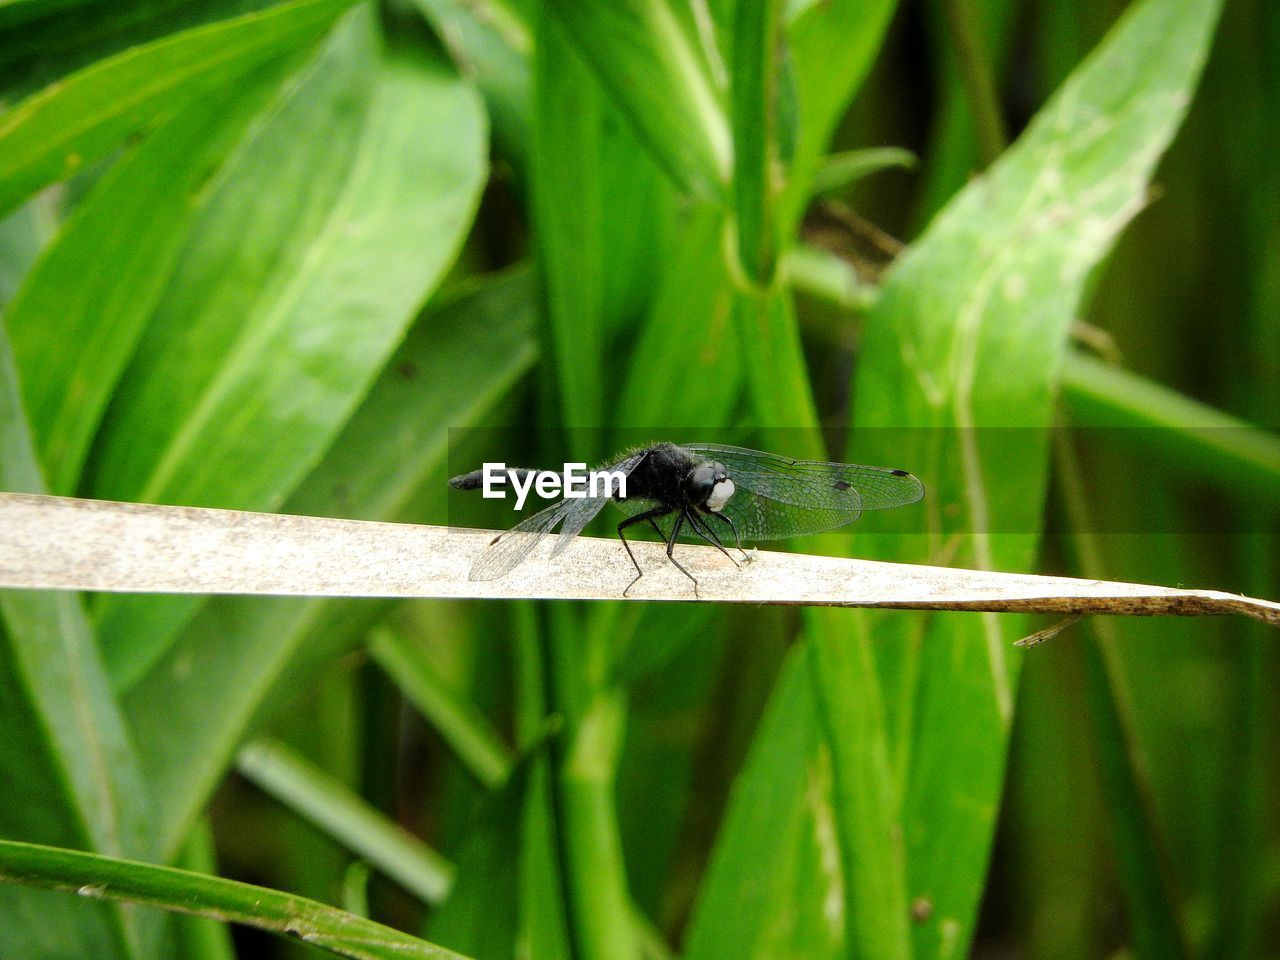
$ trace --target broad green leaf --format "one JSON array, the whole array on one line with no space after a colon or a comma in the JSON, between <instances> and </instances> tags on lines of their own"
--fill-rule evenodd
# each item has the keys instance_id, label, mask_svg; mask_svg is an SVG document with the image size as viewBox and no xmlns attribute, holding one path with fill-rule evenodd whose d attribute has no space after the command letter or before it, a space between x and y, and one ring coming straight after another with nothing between
<instances>
[{"instance_id":1,"label":"broad green leaf","mask_svg":"<svg viewBox=\"0 0 1280 960\"><path fill-rule=\"evenodd\" d=\"M58 204L49 197L41 195L0 220L0 309L6 309L52 236L57 230Z\"/></svg>"},{"instance_id":2,"label":"broad green leaf","mask_svg":"<svg viewBox=\"0 0 1280 960\"><path fill-rule=\"evenodd\" d=\"M17 363L24 372L24 397L52 492L73 495L90 442L114 388L159 297L193 221L209 194L208 180L235 139L258 110L285 63L261 68L230 90L197 101L160 126L141 144L118 161L80 204L30 274L6 314Z\"/></svg>"},{"instance_id":3,"label":"broad green leaf","mask_svg":"<svg viewBox=\"0 0 1280 960\"><path fill-rule=\"evenodd\" d=\"M174 850L229 765L234 751L259 719L366 634L371 620L384 614L387 605L368 601L312 601L221 598L207 605L167 654L126 697L126 710L159 805L155 830L163 850ZM449 427L476 423L533 363L532 290L528 274L518 273L485 282L427 313L406 340L323 461L282 509L288 513L370 519L422 518L412 506L423 479L443 473ZM443 479L425 500L443 511ZM469 371L466 381L454 376L460 368Z\"/></svg>"},{"instance_id":4,"label":"broad green leaf","mask_svg":"<svg viewBox=\"0 0 1280 960\"><path fill-rule=\"evenodd\" d=\"M99 4L103 0L0 0L0 29L11 29L37 19L61 13L77 11L81 8Z\"/></svg>"},{"instance_id":5,"label":"broad green leaf","mask_svg":"<svg viewBox=\"0 0 1280 960\"><path fill-rule=\"evenodd\" d=\"M111 692L92 633L77 594L40 591L0 591L0 743L4 743L0 764L9 785L0 812L0 836L84 847L108 853L147 857L154 849L149 832L150 802L117 704ZM44 950L60 950L60 955L142 956L148 943L138 917L118 908L92 909L50 902L48 897L7 891L0 899L0 916L15 918L27 912L60 918L57 925L0 921L0 953L29 956ZM17 376L4 332L0 326L0 488L23 492L43 493L43 485L19 395ZM58 943L46 942L49 929L60 930Z\"/></svg>"},{"instance_id":6,"label":"broad green leaf","mask_svg":"<svg viewBox=\"0 0 1280 960\"><path fill-rule=\"evenodd\" d=\"M736 788L699 895L687 937L686 960L764 960L768 958L838 958L846 956L842 856L835 830L836 810L832 807L830 756L821 738L812 685L808 677L810 650L796 646L777 681Z\"/></svg>"},{"instance_id":7,"label":"broad green leaf","mask_svg":"<svg viewBox=\"0 0 1280 960\"><path fill-rule=\"evenodd\" d=\"M966 188L892 270L871 320L857 380L855 440L863 460L885 459L924 475L937 550L948 533L973 531L950 561L1002 569L1026 569L1033 561L1045 481L1046 433L1052 417L1052 390L1086 278L1127 221L1142 207L1150 171L1176 129L1195 85L1217 14L1217 4L1188 0L1146 0L1132 9L987 176ZM882 675L908 692L898 719L900 767L906 771L902 812L911 900L929 908L929 918L913 928L917 956L960 956L968 950L994 829L1018 662L1007 648L1018 627L991 614L976 618L937 617L921 643L918 620L877 631ZM936 426L895 436L867 427ZM903 539L892 555L911 556L911 543ZM981 427L1020 427L1029 429L977 431ZM995 536L992 529L1027 531Z\"/></svg>"},{"instance_id":8,"label":"broad green leaf","mask_svg":"<svg viewBox=\"0 0 1280 960\"><path fill-rule=\"evenodd\" d=\"M95 64L36 94L0 116L0 216L40 187L65 178L84 165L108 155L134 130L152 125L173 111L234 84L254 69L314 43L352 0L301 0L205 27L201 27L131 50Z\"/></svg>"},{"instance_id":9,"label":"broad green leaf","mask_svg":"<svg viewBox=\"0 0 1280 960\"><path fill-rule=\"evenodd\" d=\"M732 148L725 107L710 78L707 65L685 22L677 15L670 0L618 3L613 0L551 0L546 8L570 38L660 166L683 190L708 197L719 195L730 176Z\"/></svg>"},{"instance_id":10,"label":"broad green leaf","mask_svg":"<svg viewBox=\"0 0 1280 960\"><path fill-rule=\"evenodd\" d=\"M732 302L724 251L724 214L710 205L697 205L673 234L672 255L629 356L612 421L617 427L640 429L687 425L706 428L729 422L742 394L742 365L732 313Z\"/></svg>"},{"instance_id":11,"label":"broad green leaf","mask_svg":"<svg viewBox=\"0 0 1280 960\"><path fill-rule=\"evenodd\" d=\"M603 251L604 211L598 173L605 103L579 55L545 13L539 17L536 54L533 64L532 175L531 194L533 221L538 231L550 345L554 355L562 420L566 426L598 425L604 416ZM580 452L594 461L605 455L601 449Z\"/></svg>"},{"instance_id":12,"label":"broad green leaf","mask_svg":"<svg viewBox=\"0 0 1280 960\"><path fill-rule=\"evenodd\" d=\"M520 831L528 778L522 764L498 790L484 798L472 817L464 841L455 858L457 880L441 907L432 914L426 931L433 941L482 960L513 957L519 923ZM530 957L544 954L531 952Z\"/></svg>"},{"instance_id":13,"label":"broad green leaf","mask_svg":"<svg viewBox=\"0 0 1280 960\"><path fill-rule=\"evenodd\" d=\"M294 937L342 956L364 960L402 960L409 957L424 960L460 960L461 955L321 903L262 887L168 867L38 845L0 841L0 882L36 886L90 898L137 903L228 922L237 922Z\"/></svg>"},{"instance_id":14,"label":"broad green leaf","mask_svg":"<svg viewBox=\"0 0 1280 960\"><path fill-rule=\"evenodd\" d=\"M43 9L20 25L0 26L0 99L14 103L93 63L173 34L277 5L280 0L209 0L196 4L175 0L93 0L83 8L73 6L60 10L58 4L43 4Z\"/></svg>"},{"instance_id":15,"label":"broad green leaf","mask_svg":"<svg viewBox=\"0 0 1280 960\"><path fill-rule=\"evenodd\" d=\"M483 118L471 89L435 68L393 58L380 63L370 49L365 9L288 103L238 160L187 253L128 374L105 427L94 492L103 498L276 509L323 454L385 363L415 312L449 265L467 231L485 176ZM97 610L101 636L117 683L127 686L154 660L198 601L169 598L108 598ZM321 150L297 148L318 139L334 145ZM372 85L367 106L361 93L366 81ZM423 136L423 122L433 123L433 135Z\"/></svg>"}]
</instances>

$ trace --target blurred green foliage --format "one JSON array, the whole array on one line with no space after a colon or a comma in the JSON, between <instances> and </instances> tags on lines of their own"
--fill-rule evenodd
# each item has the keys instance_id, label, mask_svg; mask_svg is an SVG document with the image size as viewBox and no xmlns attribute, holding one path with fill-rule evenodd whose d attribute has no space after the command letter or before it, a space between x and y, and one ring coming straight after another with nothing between
<instances>
[{"instance_id":1,"label":"blurred green foliage","mask_svg":"<svg viewBox=\"0 0 1280 960\"><path fill-rule=\"evenodd\" d=\"M1280 176L1280 10L1268 0L1023 0L634 0L207 0L7 0L0 8L0 488L353 518L448 522L445 476L489 454L514 462L598 461L637 439L722 440L911 469L929 483L925 504L795 548L903 560L1280 594ZM226 929L208 917L307 934L345 956L446 955L593 960L643 958L1280 957L1280 721L1270 707L1280 664L1259 624L1173 620L1088 622L1027 653L1011 643L1043 625L1015 616L657 606L95 596L0 594L0 881L0 927L2 957L309 956L312 946ZM124 859L221 874L343 907L424 938L379 942L379 928L272 893L121 863ZM194 920L112 902L113 895L203 915ZM90 859L5 840L95 852Z\"/></svg>"}]
</instances>

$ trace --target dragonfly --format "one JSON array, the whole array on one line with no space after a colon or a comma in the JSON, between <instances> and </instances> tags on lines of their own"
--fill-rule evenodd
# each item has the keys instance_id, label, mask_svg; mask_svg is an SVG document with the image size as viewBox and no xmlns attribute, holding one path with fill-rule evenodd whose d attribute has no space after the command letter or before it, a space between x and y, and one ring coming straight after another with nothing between
<instances>
[{"instance_id":1,"label":"dragonfly","mask_svg":"<svg viewBox=\"0 0 1280 960\"><path fill-rule=\"evenodd\" d=\"M856 521L864 511L894 508L921 501L925 492L922 481L903 469L798 459L729 445L663 442L628 451L602 470L626 476L625 498L609 490L597 490L597 496L568 497L528 517L493 539L473 563L468 578L476 582L500 579L525 560L548 534L560 527L551 555L556 558L611 500L628 515L616 528L637 575L623 592L625 597L644 575L624 531L646 522L666 543L666 558L693 582L696 597L698 580L675 556L675 543L682 534L704 539L740 567L725 545L729 542L748 560L742 541L774 540L831 531ZM458 489L472 490L482 486L483 470L450 478L449 484ZM536 471L514 470L521 478Z\"/></svg>"}]
</instances>

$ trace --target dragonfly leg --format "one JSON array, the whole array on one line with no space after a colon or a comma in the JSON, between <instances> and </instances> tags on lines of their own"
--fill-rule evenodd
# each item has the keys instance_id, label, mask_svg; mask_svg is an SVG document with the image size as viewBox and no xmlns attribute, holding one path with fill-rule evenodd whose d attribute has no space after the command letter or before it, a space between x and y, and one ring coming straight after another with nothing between
<instances>
[{"instance_id":1,"label":"dragonfly leg","mask_svg":"<svg viewBox=\"0 0 1280 960\"><path fill-rule=\"evenodd\" d=\"M692 581L696 597L700 599L698 591L698 581L680 562L675 559L673 553L676 540L685 521L690 519L688 510L686 507L677 518L667 542L667 548L666 552L669 560L687 577Z\"/></svg>"},{"instance_id":2,"label":"dragonfly leg","mask_svg":"<svg viewBox=\"0 0 1280 960\"><path fill-rule=\"evenodd\" d=\"M624 545L630 559L637 571L637 575L622 593L624 597L628 595L629 591L643 576L643 572L635 557L624 533L624 529L637 523L649 522L657 529L655 519L672 512L672 508L659 505L641 513L624 519L617 527L617 532Z\"/></svg>"},{"instance_id":3,"label":"dragonfly leg","mask_svg":"<svg viewBox=\"0 0 1280 960\"><path fill-rule=\"evenodd\" d=\"M735 525L730 517L722 513L715 512L711 514L726 522L734 535L736 549L741 552L745 561L749 561L750 559L746 552L742 547L739 535Z\"/></svg>"},{"instance_id":4,"label":"dragonfly leg","mask_svg":"<svg viewBox=\"0 0 1280 960\"><path fill-rule=\"evenodd\" d=\"M720 550L736 567L740 567L739 563L730 555L707 521L691 511L689 515L690 524L697 533Z\"/></svg>"}]
</instances>

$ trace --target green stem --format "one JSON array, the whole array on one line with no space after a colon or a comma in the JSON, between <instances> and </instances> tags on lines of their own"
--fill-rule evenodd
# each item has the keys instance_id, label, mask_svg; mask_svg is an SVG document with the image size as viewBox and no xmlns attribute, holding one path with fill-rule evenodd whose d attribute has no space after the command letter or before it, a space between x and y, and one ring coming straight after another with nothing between
<instances>
[{"instance_id":1,"label":"green stem","mask_svg":"<svg viewBox=\"0 0 1280 960\"><path fill-rule=\"evenodd\" d=\"M971 0L942 0L949 29L949 34L959 76L968 101L978 144L984 164L990 165L1007 147L1008 138L999 104L992 70L983 48L978 26L978 15Z\"/></svg>"},{"instance_id":2,"label":"green stem","mask_svg":"<svg viewBox=\"0 0 1280 960\"><path fill-rule=\"evenodd\" d=\"M757 0L736 5L732 84L734 149L733 185L737 212L738 255L745 273L756 285L769 286L775 273L777 260L775 170L777 164L779 47L782 16L780 0Z\"/></svg>"}]
</instances>

